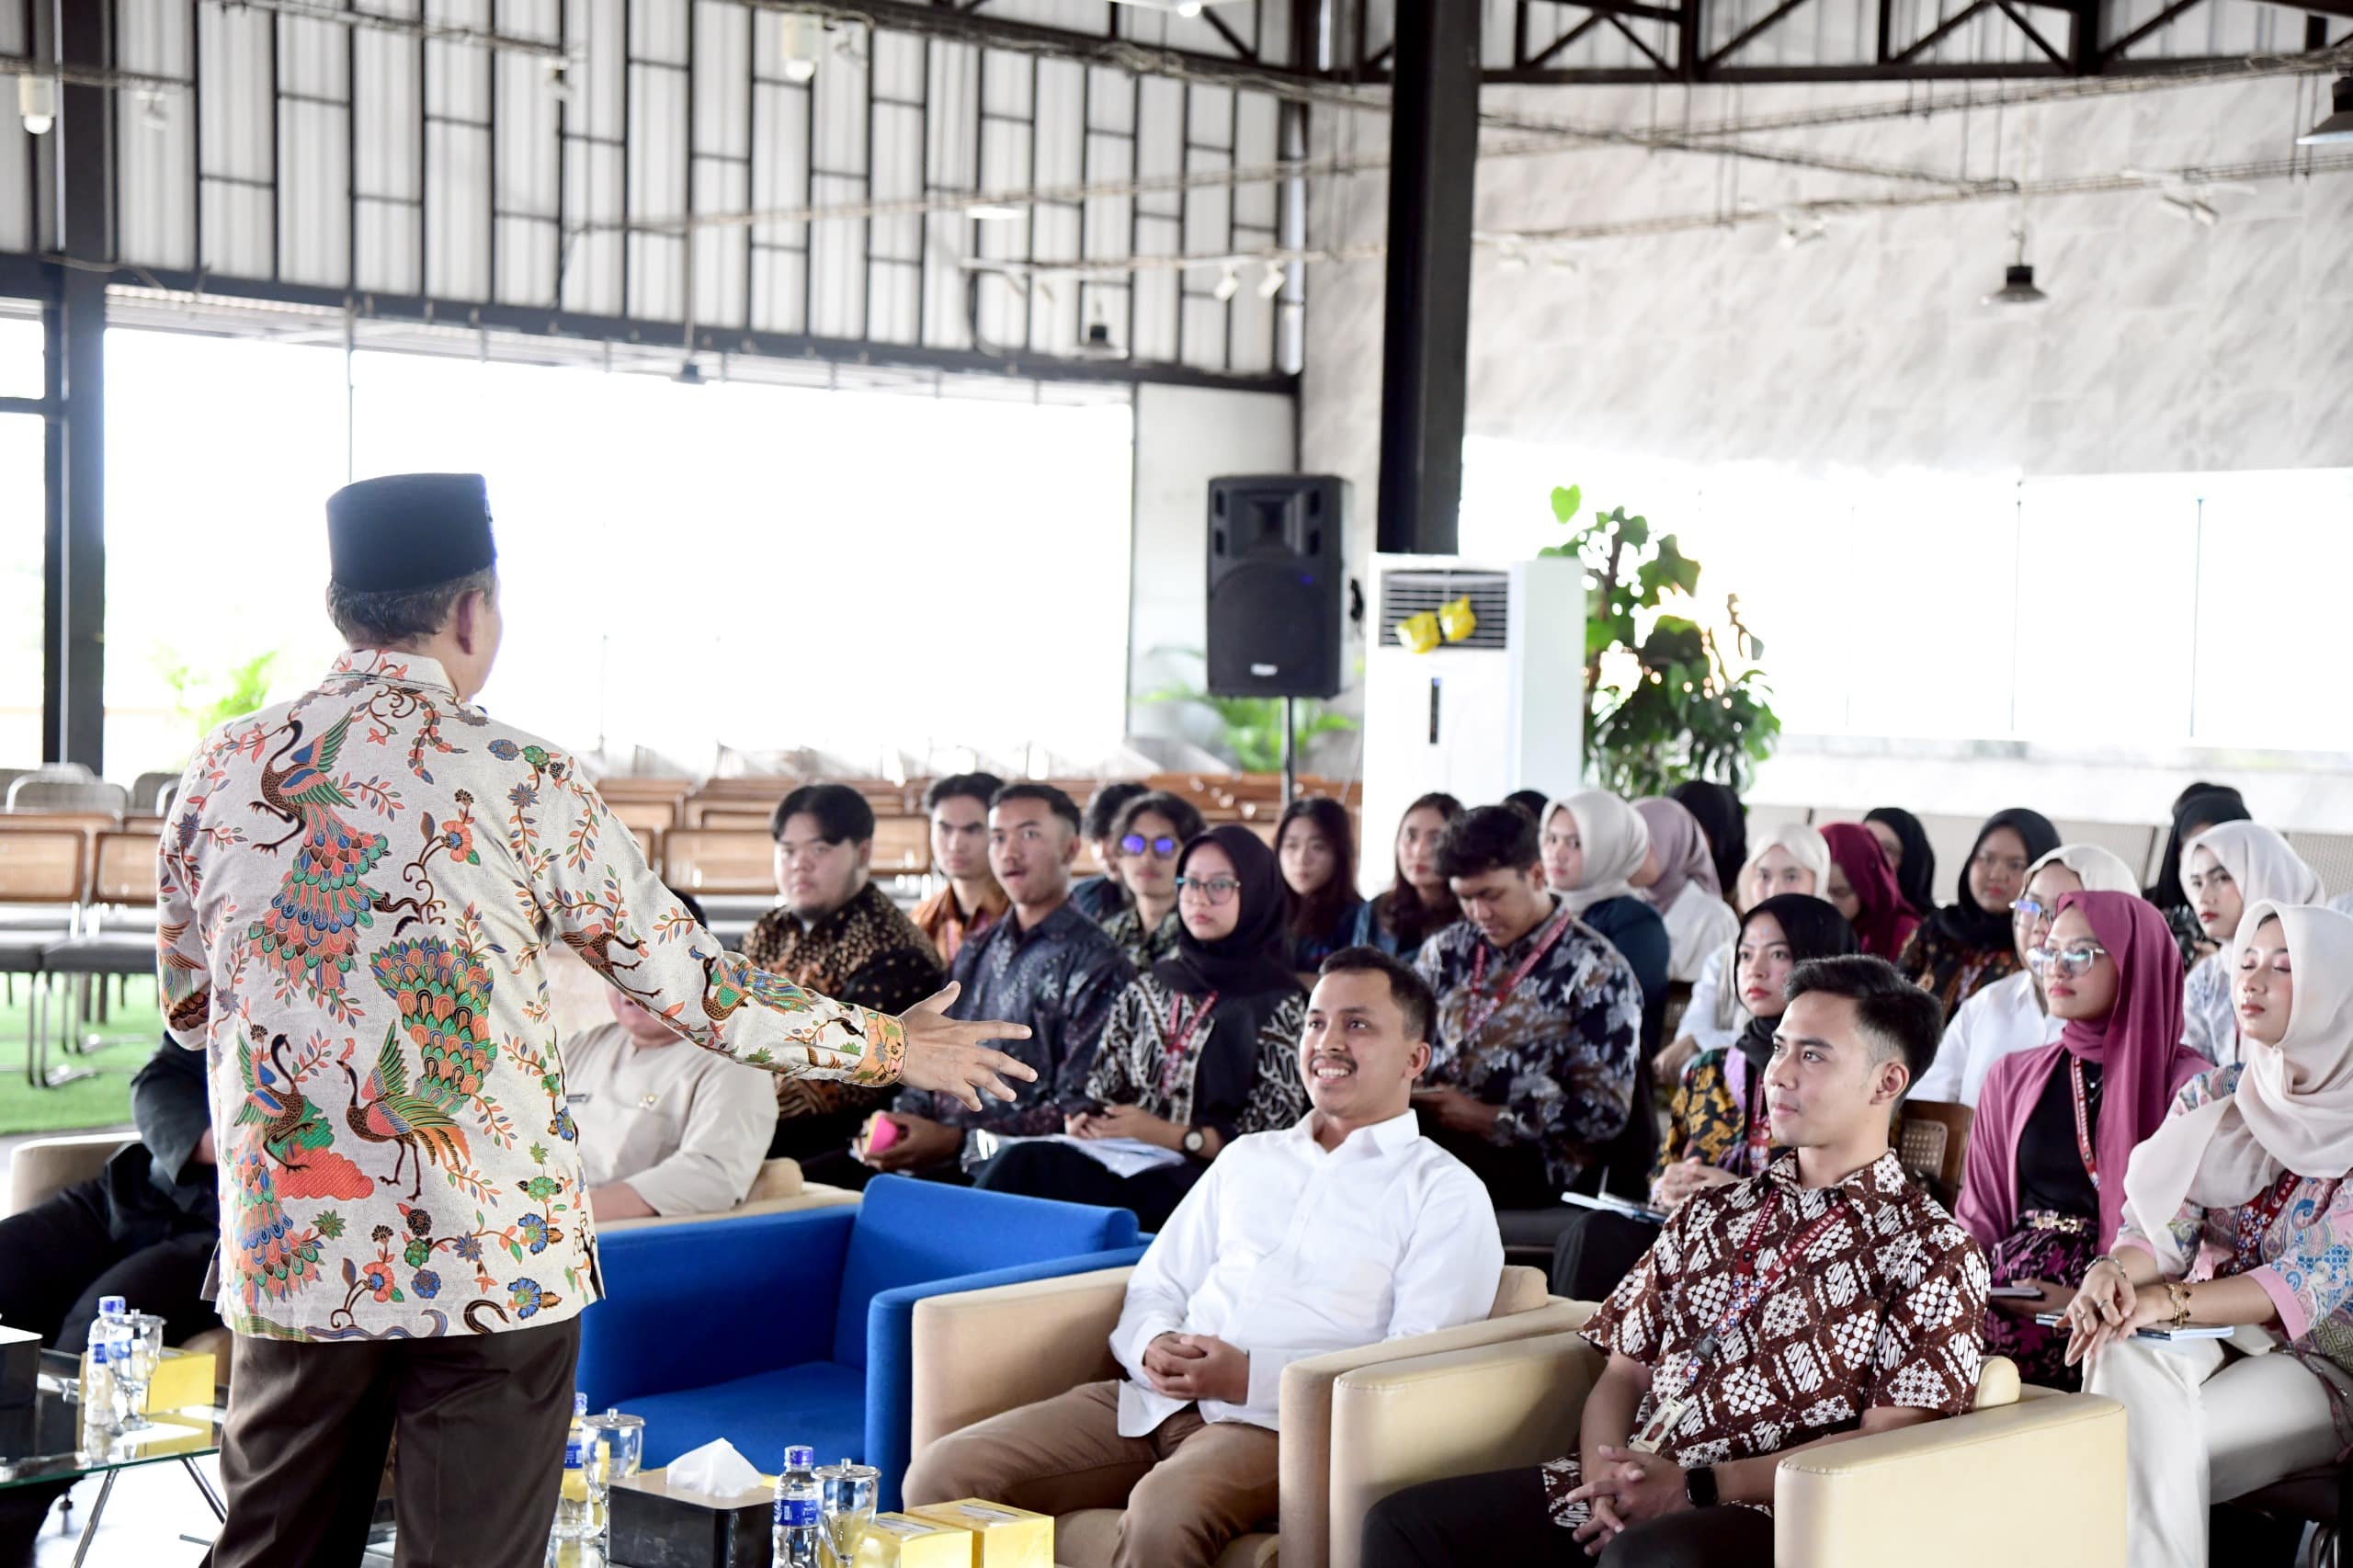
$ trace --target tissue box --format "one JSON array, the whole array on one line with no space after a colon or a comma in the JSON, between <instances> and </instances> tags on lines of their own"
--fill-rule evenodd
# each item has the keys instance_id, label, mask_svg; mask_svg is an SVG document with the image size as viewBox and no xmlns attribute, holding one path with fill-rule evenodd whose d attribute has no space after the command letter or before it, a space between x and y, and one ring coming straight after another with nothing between
<instances>
[{"instance_id":1,"label":"tissue box","mask_svg":"<svg viewBox=\"0 0 2353 1568\"><path fill-rule=\"evenodd\" d=\"M609 1495L609 1554L612 1561L641 1568L767 1568L771 1562L770 1534L773 1510L773 1484L723 1497L670 1490L665 1471L654 1471L613 1482Z\"/></svg>"},{"instance_id":2,"label":"tissue box","mask_svg":"<svg viewBox=\"0 0 2353 1568\"><path fill-rule=\"evenodd\" d=\"M213 1352L164 1349L148 1389L143 1412L153 1414L215 1405L217 1394L217 1360ZM81 1357L80 1376L86 1389L91 1373L87 1350Z\"/></svg>"},{"instance_id":3,"label":"tissue box","mask_svg":"<svg viewBox=\"0 0 2353 1568\"><path fill-rule=\"evenodd\" d=\"M961 1528L946 1526L905 1514L878 1514L873 1517L854 1555L853 1568L969 1568L975 1560L978 1538Z\"/></svg>"},{"instance_id":4,"label":"tissue box","mask_svg":"<svg viewBox=\"0 0 2353 1568\"><path fill-rule=\"evenodd\" d=\"M36 1394L41 1343L38 1333L0 1324L0 1409L30 1406Z\"/></svg>"},{"instance_id":5,"label":"tissue box","mask_svg":"<svg viewBox=\"0 0 2353 1568\"><path fill-rule=\"evenodd\" d=\"M908 1514L915 1518L971 1532L971 1568L1053 1568L1053 1518L980 1499L967 1499L908 1509Z\"/></svg>"}]
</instances>

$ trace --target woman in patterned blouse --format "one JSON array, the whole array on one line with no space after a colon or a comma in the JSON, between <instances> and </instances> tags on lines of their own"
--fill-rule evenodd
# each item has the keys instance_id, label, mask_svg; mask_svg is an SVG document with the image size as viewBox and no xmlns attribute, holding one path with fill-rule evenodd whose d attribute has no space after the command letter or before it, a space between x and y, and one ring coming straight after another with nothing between
<instances>
[{"instance_id":1,"label":"woman in patterned blouse","mask_svg":"<svg viewBox=\"0 0 2353 1568\"><path fill-rule=\"evenodd\" d=\"M1176 868L1179 850L1203 831L1200 813L1188 802L1167 792L1153 791L1134 798L1121 810L1116 821L1112 846L1117 877L1126 889L1126 905L1099 924L1140 973L1176 952L1181 927L1177 913Z\"/></svg>"},{"instance_id":2,"label":"woman in patterned blouse","mask_svg":"<svg viewBox=\"0 0 2353 1568\"><path fill-rule=\"evenodd\" d=\"M2165 1124L2131 1156L2119 1246L2091 1267L2067 1312L2070 1363L2089 1359L2086 1388L2127 1406L2128 1545L2135 1568L2200 1568L2207 1561L2208 1506L2332 1460L2343 1450L2353 1367L2353 918L2327 909L2261 902L2248 909L2231 946L2245 1062L2207 1072L2181 1090ZM2133 1337L2140 1329L2228 1325L2232 1335L2159 1346Z\"/></svg>"},{"instance_id":3,"label":"woman in patterned blouse","mask_svg":"<svg viewBox=\"0 0 2353 1568\"><path fill-rule=\"evenodd\" d=\"M1137 977L1113 1005L1086 1090L1094 1108L1068 1119L1067 1132L1074 1140L1131 1140L1178 1156L1124 1176L1070 1143L1040 1140L1012 1143L975 1176L980 1187L1134 1210L1144 1229L1158 1231L1224 1144L1244 1134L1289 1127L1306 1114L1309 1103L1296 1063L1306 998L1289 965L1283 936L1288 903L1274 855L1247 827L1224 824L1191 840L1178 863L1180 935L1176 954Z\"/></svg>"},{"instance_id":4,"label":"woman in patterned blouse","mask_svg":"<svg viewBox=\"0 0 2353 1568\"><path fill-rule=\"evenodd\" d=\"M2029 866L2062 843L2058 832L2041 813L2013 807L1985 820L1962 867L1956 903L1939 908L1918 927L1896 961L1898 969L1939 998L1948 1026L1962 1003L1983 987L2014 973L2018 965L2012 941L2010 903L2019 895Z\"/></svg>"},{"instance_id":5,"label":"woman in patterned blouse","mask_svg":"<svg viewBox=\"0 0 2353 1568\"><path fill-rule=\"evenodd\" d=\"M1425 938L1459 920L1461 912L1445 879L1437 869L1437 845L1446 828L1463 814L1462 803L1450 794L1432 791L1412 801L1400 822L1395 846L1396 879L1389 890L1358 907L1347 945L1368 945L1409 961L1415 957Z\"/></svg>"}]
</instances>

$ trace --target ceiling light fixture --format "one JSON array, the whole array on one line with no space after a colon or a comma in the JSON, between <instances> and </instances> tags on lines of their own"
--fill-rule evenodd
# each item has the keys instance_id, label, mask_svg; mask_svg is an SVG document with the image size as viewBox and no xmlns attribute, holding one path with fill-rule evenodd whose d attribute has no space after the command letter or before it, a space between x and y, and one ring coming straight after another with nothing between
<instances>
[{"instance_id":1,"label":"ceiling light fixture","mask_svg":"<svg viewBox=\"0 0 2353 1568\"><path fill-rule=\"evenodd\" d=\"M1026 209L1013 204L993 201L978 201L966 208L966 216L973 221L989 222L1018 221L1026 215Z\"/></svg>"},{"instance_id":2,"label":"ceiling light fixture","mask_svg":"<svg viewBox=\"0 0 2353 1568\"><path fill-rule=\"evenodd\" d=\"M781 72L787 82L804 85L812 81L816 74L824 46L824 25L819 17L804 13L789 13L779 18L779 51L782 57Z\"/></svg>"},{"instance_id":3,"label":"ceiling light fixture","mask_svg":"<svg viewBox=\"0 0 2353 1568\"><path fill-rule=\"evenodd\" d=\"M56 79L48 75L26 74L18 77L18 108L25 132L34 136L45 135L53 129L56 116Z\"/></svg>"},{"instance_id":4,"label":"ceiling light fixture","mask_svg":"<svg viewBox=\"0 0 2353 1568\"><path fill-rule=\"evenodd\" d=\"M149 131L160 131L169 128L169 115L165 95L158 89L147 88L139 90L137 97L140 123Z\"/></svg>"},{"instance_id":5,"label":"ceiling light fixture","mask_svg":"<svg viewBox=\"0 0 2353 1568\"><path fill-rule=\"evenodd\" d=\"M2002 288L1983 297L1982 302L1986 306L2033 307L2047 304L2050 297L2035 285L2033 267L2026 262L2026 230L2021 226L2015 231L2017 238L2017 260L2006 268L2006 279Z\"/></svg>"},{"instance_id":6,"label":"ceiling light fixture","mask_svg":"<svg viewBox=\"0 0 2353 1568\"><path fill-rule=\"evenodd\" d=\"M1826 238L1827 227L1824 220L1817 216L1802 217L1786 217L1779 244L1782 249L1792 250Z\"/></svg>"},{"instance_id":7,"label":"ceiling light fixture","mask_svg":"<svg viewBox=\"0 0 2353 1568\"><path fill-rule=\"evenodd\" d=\"M2353 73L2338 76L2332 87L2333 112L2297 140L2298 145L2310 146L2353 142Z\"/></svg>"},{"instance_id":8,"label":"ceiling light fixture","mask_svg":"<svg viewBox=\"0 0 2353 1568\"><path fill-rule=\"evenodd\" d=\"M1256 290L1260 299L1271 301L1280 294L1288 279L1287 270L1281 263L1269 261Z\"/></svg>"},{"instance_id":9,"label":"ceiling light fixture","mask_svg":"<svg viewBox=\"0 0 2353 1568\"><path fill-rule=\"evenodd\" d=\"M1228 261L1223 267L1219 279L1212 291L1212 297L1221 303L1232 301L1239 292L1241 285L1239 264Z\"/></svg>"},{"instance_id":10,"label":"ceiling light fixture","mask_svg":"<svg viewBox=\"0 0 2353 1568\"><path fill-rule=\"evenodd\" d=\"M2218 224L2221 217L2219 210L2200 198L2184 194L2163 192L2160 199L2169 210L2204 227L2212 228Z\"/></svg>"}]
</instances>

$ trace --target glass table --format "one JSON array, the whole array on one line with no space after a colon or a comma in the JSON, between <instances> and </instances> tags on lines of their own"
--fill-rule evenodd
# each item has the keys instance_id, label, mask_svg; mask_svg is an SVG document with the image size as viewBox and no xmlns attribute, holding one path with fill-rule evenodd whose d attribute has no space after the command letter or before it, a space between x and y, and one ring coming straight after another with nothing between
<instances>
[{"instance_id":1,"label":"glass table","mask_svg":"<svg viewBox=\"0 0 2353 1568\"><path fill-rule=\"evenodd\" d=\"M221 1449L222 1427L218 1407L145 1415L118 1437L83 1430L77 1356L45 1350L40 1357L37 1389L29 1404L0 1410L0 1567L30 1560L32 1540L54 1499L79 1479L102 1476L101 1491L82 1530L74 1563L83 1563L118 1475L127 1469L176 1462L183 1467L218 1520L225 1517L221 1498L195 1461Z\"/></svg>"}]
</instances>

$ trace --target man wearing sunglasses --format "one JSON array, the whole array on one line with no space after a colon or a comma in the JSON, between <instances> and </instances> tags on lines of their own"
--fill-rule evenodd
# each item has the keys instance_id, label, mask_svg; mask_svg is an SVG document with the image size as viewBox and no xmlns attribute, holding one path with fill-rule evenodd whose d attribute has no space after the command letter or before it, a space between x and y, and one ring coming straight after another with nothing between
<instances>
[{"instance_id":1,"label":"man wearing sunglasses","mask_svg":"<svg viewBox=\"0 0 2353 1568\"><path fill-rule=\"evenodd\" d=\"M1106 933L1139 972L1176 953L1182 927L1177 910L1176 868L1183 846L1204 831L1201 816L1188 801L1167 792L1153 791L1134 797L1121 811L1115 824L1113 865L1127 892L1127 905L1102 922Z\"/></svg>"}]
</instances>

